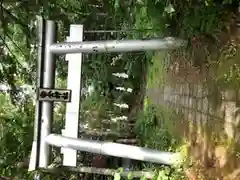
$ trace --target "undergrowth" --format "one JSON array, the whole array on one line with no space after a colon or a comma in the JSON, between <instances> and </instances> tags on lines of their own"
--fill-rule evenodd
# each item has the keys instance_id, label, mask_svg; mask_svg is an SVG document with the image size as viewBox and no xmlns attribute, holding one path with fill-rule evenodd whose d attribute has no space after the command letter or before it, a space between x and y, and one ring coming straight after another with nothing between
<instances>
[{"instance_id":1,"label":"undergrowth","mask_svg":"<svg viewBox=\"0 0 240 180\"><path fill-rule=\"evenodd\" d=\"M167 83L167 72L166 70L170 62L169 56L168 52L157 52L151 59L150 64L148 68L148 73L147 88L161 88ZM157 87L156 86L157 84Z\"/></svg>"},{"instance_id":2,"label":"undergrowth","mask_svg":"<svg viewBox=\"0 0 240 180\"><path fill-rule=\"evenodd\" d=\"M175 127L175 123L173 123L177 120L177 116L172 110L165 107L164 106L158 107L150 104L140 116L136 124L136 131L138 138L141 142L141 144L146 146L147 147L160 150L163 151L173 151L179 144L179 140L176 135L173 134L173 127Z\"/></svg>"},{"instance_id":3,"label":"undergrowth","mask_svg":"<svg viewBox=\"0 0 240 180\"><path fill-rule=\"evenodd\" d=\"M185 178L183 168L185 162L184 157L184 145L181 138L174 133L174 128L176 128L175 122L177 121L178 117L176 113L172 110L164 106L156 106L150 103L149 103L143 112L139 116L136 126L135 131L139 140L140 146L143 146L161 151L172 152L181 152L183 156L182 157L183 161L181 163L177 163L176 166L171 167L159 165L155 165L148 163L143 164L144 168L154 170L156 173L156 177L152 179L159 179L184 180Z\"/></svg>"},{"instance_id":4,"label":"undergrowth","mask_svg":"<svg viewBox=\"0 0 240 180\"><path fill-rule=\"evenodd\" d=\"M207 0L201 1L169 1L173 8L170 15L168 28L171 32L166 33L176 35L189 41L188 47L180 50L181 53L177 56L171 56L171 59L166 52L160 52L155 54L149 63L148 72L147 89L161 89L168 83L167 72L168 67L173 63L183 59L200 71L200 73L204 74L211 86L223 89L229 88L238 90L240 73L239 68L239 51L237 41L231 41L232 35L232 26L236 23L232 14L236 14L236 8L239 1L221 1ZM172 109L166 108L166 106L155 106L150 103L146 103L144 111L138 119L136 127L136 132L140 141L141 145L147 147L165 151L181 151L186 152L187 146L183 138L174 133L174 129L182 127L176 127L175 122L183 118L177 116ZM178 167L176 168L165 168L146 164L146 167L154 169L158 172L163 172L162 179L185 179L184 175L184 170ZM188 159L182 165L186 168ZM174 173L169 173L169 169L170 171L174 169ZM176 51L171 54L173 55Z\"/></svg>"}]
</instances>

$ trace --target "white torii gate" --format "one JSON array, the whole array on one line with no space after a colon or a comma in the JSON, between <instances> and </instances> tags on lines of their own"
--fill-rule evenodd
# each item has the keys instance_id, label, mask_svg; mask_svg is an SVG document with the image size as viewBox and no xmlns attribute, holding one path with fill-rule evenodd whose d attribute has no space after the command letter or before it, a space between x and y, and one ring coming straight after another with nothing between
<instances>
[{"instance_id":1,"label":"white torii gate","mask_svg":"<svg viewBox=\"0 0 240 180\"><path fill-rule=\"evenodd\" d=\"M69 93L67 100L61 99L67 102L65 127L61 135L51 134L51 127L53 119L53 101L57 100L56 98L46 97L42 99L38 97L36 108L34 140L33 144L29 167L29 171L39 168L47 168L50 161L50 145L60 147L62 148L63 156L63 166L76 166L77 150L125 158L164 164L170 165L174 163L176 153L164 152L140 147L121 144L78 139L79 114L81 82L82 53L127 52L139 51L175 49L185 45L186 42L182 40L170 37L161 39L143 40L118 40L96 41L82 41L83 37L83 25L70 25L70 37L67 38L67 42L60 43L56 43L56 24L52 21L48 20L46 22L42 20L40 24L43 30L39 32L39 36L40 40L38 58L38 89L47 93L58 93L58 95L62 93ZM54 89L55 83L55 54L67 54L66 59L68 62L68 87L69 91Z\"/></svg>"}]
</instances>

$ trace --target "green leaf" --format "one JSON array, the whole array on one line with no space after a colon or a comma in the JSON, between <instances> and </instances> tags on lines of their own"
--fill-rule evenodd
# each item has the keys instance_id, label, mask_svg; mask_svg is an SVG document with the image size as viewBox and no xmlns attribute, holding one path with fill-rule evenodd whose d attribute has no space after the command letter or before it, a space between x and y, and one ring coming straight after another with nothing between
<instances>
[{"instance_id":1,"label":"green leaf","mask_svg":"<svg viewBox=\"0 0 240 180\"><path fill-rule=\"evenodd\" d=\"M127 177L128 180L133 180L133 178L134 178L132 173L130 172Z\"/></svg>"},{"instance_id":2,"label":"green leaf","mask_svg":"<svg viewBox=\"0 0 240 180\"><path fill-rule=\"evenodd\" d=\"M120 173L115 173L114 176L114 180L121 180L121 176Z\"/></svg>"}]
</instances>

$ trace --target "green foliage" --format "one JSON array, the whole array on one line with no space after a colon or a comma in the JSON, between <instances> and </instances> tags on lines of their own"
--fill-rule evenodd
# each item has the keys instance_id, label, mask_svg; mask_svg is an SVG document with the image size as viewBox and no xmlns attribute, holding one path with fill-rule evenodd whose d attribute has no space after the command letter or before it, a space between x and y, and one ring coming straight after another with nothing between
<instances>
[{"instance_id":1,"label":"green foliage","mask_svg":"<svg viewBox=\"0 0 240 180\"><path fill-rule=\"evenodd\" d=\"M176 127L175 123L178 119L176 114L170 109L163 106L157 107L151 104L148 104L143 113L139 117L137 121L135 131L137 135L138 139L140 139L140 145L150 148L155 149L162 151L170 151L174 152L180 149L178 149L182 143L182 139L175 134L173 129ZM171 179L175 180L180 179L184 180L183 171L180 167L177 166L172 168L167 167L163 166L154 166L146 164L146 167L153 169L155 169L156 173L154 180L163 179Z\"/></svg>"},{"instance_id":2,"label":"green foliage","mask_svg":"<svg viewBox=\"0 0 240 180\"><path fill-rule=\"evenodd\" d=\"M160 105L156 106L151 103L148 98L145 98L144 111L140 114L136 124L135 131L137 135L138 139L140 139L140 145L143 146L163 151L182 152L184 148L180 148L185 144L181 141L184 140L175 133L176 123L179 119L179 114L176 114L172 109L167 107L168 106ZM167 76L167 68L170 63L169 53L165 52L157 52L152 58L150 65L148 66L147 85L147 89L156 88L162 88L166 84ZM180 167L184 164L185 158L185 153L183 153L183 160L180 164L175 167L171 168L163 166L154 166L150 164L145 164L145 166L151 169L154 169L156 173L154 180L163 179L180 179L184 180L183 169Z\"/></svg>"},{"instance_id":3,"label":"green foliage","mask_svg":"<svg viewBox=\"0 0 240 180\"><path fill-rule=\"evenodd\" d=\"M228 47L228 46L220 52L220 55L219 55L217 60L210 63L211 70L214 72L214 78L213 76L214 83L218 85L219 87L224 89L229 88L236 89L240 87L239 81L240 79L240 63L239 65L240 49L235 45L231 46L233 47Z\"/></svg>"},{"instance_id":4,"label":"green foliage","mask_svg":"<svg viewBox=\"0 0 240 180\"><path fill-rule=\"evenodd\" d=\"M223 24L221 21L223 17L224 11L219 10L219 6L209 6L199 5L198 7L194 8L192 8L192 7L185 11L182 22L179 26L180 27L181 27L180 31L180 35L183 37L192 38L190 37L198 36L206 34L213 34L219 32L222 28Z\"/></svg>"},{"instance_id":5,"label":"green foliage","mask_svg":"<svg viewBox=\"0 0 240 180\"><path fill-rule=\"evenodd\" d=\"M179 144L179 140L173 133L173 129L175 122L177 118L176 114L171 110L165 107L161 106L162 107L157 107L153 105L148 105L143 113L140 115L136 125L136 129L135 131L138 137L141 141L141 145L143 145L147 147L164 151L171 151L175 149Z\"/></svg>"},{"instance_id":6,"label":"green foliage","mask_svg":"<svg viewBox=\"0 0 240 180\"><path fill-rule=\"evenodd\" d=\"M148 77L147 84L148 88L154 88L158 87L159 88L163 87L166 83L167 77L167 68L170 62L168 55L168 52L157 52L152 58L151 63L148 68Z\"/></svg>"},{"instance_id":7,"label":"green foliage","mask_svg":"<svg viewBox=\"0 0 240 180\"><path fill-rule=\"evenodd\" d=\"M5 46L8 46L10 52L7 64L16 64L15 72L18 71L17 75L22 77L14 77L12 84L19 79L32 82L34 75L30 69L35 68L34 61L36 57L31 49L31 45L36 39L34 35L34 26L35 15L40 14L49 19L61 20L59 28L59 40L64 40L63 38L67 35L66 32L70 23L82 23L86 29L99 29L102 24L105 29L128 28L138 28L141 34L126 35L129 37L139 37L143 38L151 36L160 36L167 33L168 30L175 31L174 35L180 35L187 38L203 34L212 34L221 29L223 24L222 20L228 10L224 9L226 5L236 4L237 1L231 0L217 2L208 0L203 3L197 3L194 1L186 1L176 2L173 0L166 0L162 1L156 0L127 1L123 3L117 0L113 1L105 1L101 2L89 1L81 1L72 0L66 2L62 0L52 0L50 1L33 2L23 1L15 1L16 3L3 2L2 7L1 25L4 37L1 37ZM101 57L99 61L89 61L84 66L85 69L89 69L90 71L85 70L87 78L93 72L97 72L101 74L106 71L93 71L93 69L88 67L101 67L110 63L106 58ZM120 35L98 35L98 39L116 38ZM5 69L0 75L8 74ZM95 73L94 78L102 77ZM153 29L150 31L143 31L146 29ZM92 37L92 35L87 35L87 38ZM98 15L102 12L107 14ZM11 79L7 77L5 79Z\"/></svg>"},{"instance_id":8,"label":"green foliage","mask_svg":"<svg viewBox=\"0 0 240 180\"><path fill-rule=\"evenodd\" d=\"M101 126L101 120L106 118L107 117L106 112L109 106L109 105L105 97L103 96L98 96L100 95L96 93L98 92L94 92L94 93L87 97L83 102L81 106L81 113L82 119L86 121L88 124L90 128L102 127Z\"/></svg>"},{"instance_id":9,"label":"green foliage","mask_svg":"<svg viewBox=\"0 0 240 180\"><path fill-rule=\"evenodd\" d=\"M17 174L19 174L19 170L17 168L17 163L24 160L28 156L31 149L33 134L33 126L34 118L33 113L34 115L34 110L32 106L29 106L29 101L24 102L21 106L17 108L10 104L9 97L4 95L0 95L0 100L1 104L0 111L0 129L1 127L0 136L0 174L12 177ZM22 170L21 174L26 172Z\"/></svg>"}]
</instances>

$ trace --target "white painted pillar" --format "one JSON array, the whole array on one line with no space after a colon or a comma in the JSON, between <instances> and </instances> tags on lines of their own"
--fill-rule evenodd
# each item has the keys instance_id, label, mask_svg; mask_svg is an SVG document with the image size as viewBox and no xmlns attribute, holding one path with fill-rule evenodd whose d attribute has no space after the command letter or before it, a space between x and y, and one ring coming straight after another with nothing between
<instances>
[{"instance_id":1,"label":"white painted pillar","mask_svg":"<svg viewBox=\"0 0 240 180\"><path fill-rule=\"evenodd\" d=\"M72 93L71 102L66 104L66 113L65 128L62 132L63 136L74 138L78 138L78 131L80 114L80 110L81 80L82 58L82 53L79 53L75 54L66 54L66 59L68 62L68 68L67 89L72 89ZM67 148L63 148L62 150L63 156L63 165L66 166L76 166L77 158L77 151L72 149ZM82 41L83 39L83 25L71 25L70 28L70 35L67 40L69 42L78 41Z\"/></svg>"}]
</instances>

